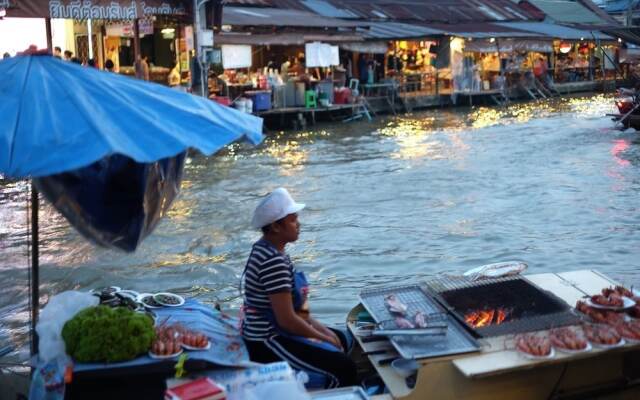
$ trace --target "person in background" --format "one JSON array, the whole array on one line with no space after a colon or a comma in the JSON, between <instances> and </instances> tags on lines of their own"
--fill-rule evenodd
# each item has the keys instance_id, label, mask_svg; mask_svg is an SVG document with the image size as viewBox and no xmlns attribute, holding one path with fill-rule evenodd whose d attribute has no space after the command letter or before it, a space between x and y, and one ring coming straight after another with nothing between
<instances>
[{"instance_id":1,"label":"person in background","mask_svg":"<svg viewBox=\"0 0 640 400\"><path fill-rule=\"evenodd\" d=\"M6 59L11 57L11 55L7 52L6 51L3 55L3 59Z\"/></svg>"},{"instance_id":2,"label":"person in background","mask_svg":"<svg viewBox=\"0 0 640 400\"><path fill-rule=\"evenodd\" d=\"M148 56L142 56L138 55L135 65L135 74L136 78L147 81L149 81L149 73Z\"/></svg>"},{"instance_id":3,"label":"person in background","mask_svg":"<svg viewBox=\"0 0 640 400\"><path fill-rule=\"evenodd\" d=\"M82 61L77 57L73 57L69 60L72 62L77 64L82 65Z\"/></svg>"},{"instance_id":4,"label":"person in background","mask_svg":"<svg viewBox=\"0 0 640 400\"><path fill-rule=\"evenodd\" d=\"M53 57L60 59L62 58L62 51L60 47L59 46L55 46L53 52Z\"/></svg>"},{"instance_id":5,"label":"person in background","mask_svg":"<svg viewBox=\"0 0 640 400\"><path fill-rule=\"evenodd\" d=\"M73 56L73 52L69 51L70 50L65 50L63 59L66 61L71 61Z\"/></svg>"},{"instance_id":6,"label":"person in background","mask_svg":"<svg viewBox=\"0 0 640 400\"><path fill-rule=\"evenodd\" d=\"M252 227L261 230L263 235L253 246L241 278L244 300L242 323L242 334L252 361L263 363L286 361L294 368L324 375L326 388L356 385L356 364L346 355L350 342L344 333L326 327L311 316L307 298L309 288L304 274L296 269L285 250L286 245L298 240L300 229L298 214L306 205L295 202L286 189L278 188L262 199L253 213Z\"/></svg>"},{"instance_id":7,"label":"person in background","mask_svg":"<svg viewBox=\"0 0 640 400\"><path fill-rule=\"evenodd\" d=\"M105 63L105 70L109 72L114 72L114 67L115 67L113 62L111 59L107 59Z\"/></svg>"},{"instance_id":8,"label":"person in background","mask_svg":"<svg viewBox=\"0 0 640 400\"><path fill-rule=\"evenodd\" d=\"M361 84L367 84L368 82L369 67L367 58L364 54L360 54L359 57L358 61L358 65L359 79Z\"/></svg>"},{"instance_id":9,"label":"person in background","mask_svg":"<svg viewBox=\"0 0 640 400\"><path fill-rule=\"evenodd\" d=\"M174 67L170 72L168 76L168 82L169 86L173 88L180 89L181 78L180 76L179 65L177 62Z\"/></svg>"},{"instance_id":10,"label":"person in background","mask_svg":"<svg viewBox=\"0 0 640 400\"><path fill-rule=\"evenodd\" d=\"M87 66L89 67L96 68L96 66L95 59L92 58L87 61Z\"/></svg>"}]
</instances>

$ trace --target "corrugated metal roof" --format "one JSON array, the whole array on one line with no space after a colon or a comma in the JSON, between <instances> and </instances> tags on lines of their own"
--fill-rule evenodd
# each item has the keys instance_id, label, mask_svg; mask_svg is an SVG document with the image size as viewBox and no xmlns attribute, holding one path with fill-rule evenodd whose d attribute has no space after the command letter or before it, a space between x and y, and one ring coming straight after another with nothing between
<instances>
[{"instance_id":1,"label":"corrugated metal roof","mask_svg":"<svg viewBox=\"0 0 640 400\"><path fill-rule=\"evenodd\" d=\"M373 20L381 20L388 19L396 22L411 21L420 21L449 23L481 21L492 21L537 20L540 16L536 16L509 0L371 0L301 0L301 4L306 5L308 9L326 17L337 17L340 12L362 19ZM258 1L270 1L277 7L282 7L281 2L289 2L293 0L254 0Z\"/></svg>"},{"instance_id":2,"label":"corrugated metal roof","mask_svg":"<svg viewBox=\"0 0 640 400\"><path fill-rule=\"evenodd\" d=\"M442 31L426 27L403 23L395 22L369 22L369 29L359 28L358 27L357 32L367 39L385 39L389 40L398 39L406 39L427 37L434 36L440 36L444 34Z\"/></svg>"},{"instance_id":3,"label":"corrugated metal roof","mask_svg":"<svg viewBox=\"0 0 640 400\"><path fill-rule=\"evenodd\" d=\"M575 1L559 0L526 0L531 4L538 8L549 17L558 22L569 23L598 24L604 23L606 22L594 13L582 5Z\"/></svg>"},{"instance_id":4,"label":"corrugated metal roof","mask_svg":"<svg viewBox=\"0 0 640 400\"><path fill-rule=\"evenodd\" d=\"M628 8L629 4L631 0L608 0L606 3L605 10L610 13L617 12L626 12Z\"/></svg>"},{"instance_id":5,"label":"corrugated metal roof","mask_svg":"<svg viewBox=\"0 0 640 400\"><path fill-rule=\"evenodd\" d=\"M505 23L498 23L496 24L511 28L519 29L536 33L559 39L574 40L578 40L582 39L589 40L594 38L601 40L615 40L612 37L597 31L593 31L593 37L591 31L587 31L556 24L544 22L507 22Z\"/></svg>"},{"instance_id":6,"label":"corrugated metal roof","mask_svg":"<svg viewBox=\"0 0 640 400\"><path fill-rule=\"evenodd\" d=\"M537 33L526 30L513 26L508 26L503 23L488 23L480 22L478 23L456 24L427 24L430 28L439 30L443 32L447 35L456 36L467 38L528 38L545 36Z\"/></svg>"},{"instance_id":7,"label":"corrugated metal roof","mask_svg":"<svg viewBox=\"0 0 640 400\"><path fill-rule=\"evenodd\" d=\"M421 38L443 36L455 36L467 38L516 38L520 37L532 38L547 37L546 35L506 26L490 23L454 24L437 24L431 23L418 25L395 22L369 22L369 29L360 28L356 31L367 39L402 39Z\"/></svg>"},{"instance_id":8,"label":"corrugated metal roof","mask_svg":"<svg viewBox=\"0 0 640 400\"><path fill-rule=\"evenodd\" d=\"M312 11L319 15L327 17L342 18L357 18L357 15L350 11L345 9L335 7L335 6L328 2L323 0L301 0L301 3Z\"/></svg>"},{"instance_id":9,"label":"corrugated metal roof","mask_svg":"<svg viewBox=\"0 0 640 400\"><path fill-rule=\"evenodd\" d=\"M336 28L346 27L368 26L366 22L347 21L333 18L322 17L310 12L297 10L270 8L240 7L225 7L223 14L223 24L227 25L248 26L315 27L329 27Z\"/></svg>"},{"instance_id":10,"label":"corrugated metal roof","mask_svg":"<svg viewBox=\"0 0 640 400\"><path fill-rule=\"evenodd\" d=\"M287 33L277 34L236 34L222 33L215 36L214 40L217 45L228 44L255 45L301 45L307 43L318 41L329 43L342 43L346 42L350 43L359 42L363 40L362 36L353 34L310 34Z\"/></svg>"}]
</instances>

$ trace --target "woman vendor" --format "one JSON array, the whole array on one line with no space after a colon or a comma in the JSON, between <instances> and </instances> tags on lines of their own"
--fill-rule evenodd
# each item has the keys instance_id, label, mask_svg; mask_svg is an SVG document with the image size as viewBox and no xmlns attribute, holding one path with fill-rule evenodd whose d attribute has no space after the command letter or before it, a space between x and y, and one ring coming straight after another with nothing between
<instances>
[{"instance_id":1,"label":"woman vendor","mask_svg":"<svg viewBox=\"0 0 640 400\"><path fill-rule=\"evenodd\" d=\"M345 353L348 345L346 337L342 332L327 328L310 315L307 303L308 285L303 273L296 270L285 250L286 245L298 240L300 227L297 213L306 206L295 202L285 188L278 188L263 199L255 209L252 222L253 227L262 231L263 235L253 246L244 270L242 280L244 291L244 311L242 333L252 361L264 363L286 360L293 368L324 375L326 388L356 385L356 366Z\"/></svg>"}]
</instances>

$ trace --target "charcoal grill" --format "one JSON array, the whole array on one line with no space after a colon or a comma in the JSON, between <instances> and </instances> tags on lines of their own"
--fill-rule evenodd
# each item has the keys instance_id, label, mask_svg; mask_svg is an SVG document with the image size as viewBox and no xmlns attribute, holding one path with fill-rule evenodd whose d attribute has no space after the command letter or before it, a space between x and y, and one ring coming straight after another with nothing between
<instances>
[{"instance_id":1,"label":"charcoal grill","mask_svg":"<svg viewBox=\"0 0 640 400\"><path fill-rule=\"evenodd\" d=\"M447 314L439 304L418 285L405 285L364 290L360 295L361 303L377 323L388 321L393 321L394 317L387 309L384 302L384 297L389 294L395 294L398 299L408 307L407 315L411 316L419 311L427 315L431 315L440 313L447 322L448 328L445 335L439 336L426 335L422 337L397 336L389 338L391 343L402 357L408 359L416 359L479 351L479 345L466 329L451 315Z\"/></svg>"},{"instance_id":2,"label":"charcoal grill","mask_svg":"<svg viewBox=\"0 0 640 400\"><path fill-rule=\"evenodd\" d=\"M438 301L447 310L478 337L490 337L549 329L562 326L577 324L580 320L573 312L571 307L555 295L542 289L524 277L517 276L501 278L472 281L466 278L454 277L440 278L427 282L427 289ZM482 312L487 313L498 310L503 311L504 321L491 320L484 326L477 326L472 322L474 313Z\"/></svg>"}]
</instances>

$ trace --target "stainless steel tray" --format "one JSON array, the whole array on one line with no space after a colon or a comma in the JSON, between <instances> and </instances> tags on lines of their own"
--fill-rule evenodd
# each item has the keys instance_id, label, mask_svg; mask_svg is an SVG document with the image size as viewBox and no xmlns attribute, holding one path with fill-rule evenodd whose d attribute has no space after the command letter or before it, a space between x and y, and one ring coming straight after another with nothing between
<instances>
[{"instance_id":1,"label":"stainless steel tray","mask_svg":"<svg viewBox=\"0 0 640 400\"><path fill-rule=\"evenodd\" d=\"M475 339L461 326L453 316L447 313L448 327L447 334L443 336L407 337L396 336L389 340L403 358L414 359L434 357L478 351L479 346ZM404 285L391 287L377 288L365 290L360 293L360 299L362 304L376 322L392 320L394 316L388 311L383 298L389 294L395 294L401 302L408 307L407 315L413 315L419 311L429 314L446 312L436 301L428 296L419 285Z\"/></svg>"},{"instance_id":2,"label":"stainless steel tray","mask_svg":"<svg viewBox=\"0 0 640 400\"><path fill-rule=\"evenodd\" d=\"M366 394L361 387L353 386L349 387L335 389L325 390L314 392L309 393L312 399L317 400L366 400L370 398Z\"/></svg>"}]
</instances>

